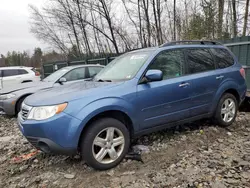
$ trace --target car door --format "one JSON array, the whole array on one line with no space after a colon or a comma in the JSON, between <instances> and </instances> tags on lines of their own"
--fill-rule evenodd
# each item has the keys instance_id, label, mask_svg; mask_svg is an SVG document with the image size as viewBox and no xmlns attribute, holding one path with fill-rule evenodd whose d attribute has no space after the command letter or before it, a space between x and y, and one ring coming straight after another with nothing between
<instances>
[{"instance_id":1,"label":"car door","mask_svg":"<svg viewBox=\"0 0 250 188\"><path fill-rule=\"evenodd\" d=\"M3 87L11 86L21 83L20 78L18 75L19 73L18 74L18 69L6 69L1 71L4 71L2 72L3 76Z\"/></svg>"},{"instance_id":2,"label":"car door","mask_svg":"<svg viewBox=\"0 0 250 188\"><path fill-rule=\"evenodd\" d=\"M188 73L190 76L192 87L192 108L190 109L190 113L191 117L207 114L209 112L210 108L212 105L213 98L216 91L217 91L220 84L220 78L216 78L219 76L215 69L216 69L216 67L214 59L209 49L207 48L193 48L191 49L189 48L185 50L188 68Z\"/></svg>"},{"instance_id":3,"label":"car door","mask_svg":"<svg viewBox=\"0 0 250 188\"><path fill-rule=\"evenodd\" d=\"M150 82L137 85L137 107L139 107L140 115L141 129L146 129L151 128L158 125L169 123L185 119L189 117L189 109L191 105L191 86L188 79L185 75L185 63L184 54L182 49L177 49L173 50L167 50L159 53L149 66L148 69L157 69L163 72L163 81Z\"/></svg>"},{"instance_id":4,"label":"car door","mask_svg":"<svg viewBox=\"0 0 250 188\"><path fill-rule=\"evenodd\" d=\"M79 67L81 68L76 68L70 71L63 76L65 78L66 78L67 83L66 81L65 84L70 84L76 82L80 80L82 80L86 79L87 73L86 75L87 71L86 73L86 67Z\"/></svg>"}]
</instances>

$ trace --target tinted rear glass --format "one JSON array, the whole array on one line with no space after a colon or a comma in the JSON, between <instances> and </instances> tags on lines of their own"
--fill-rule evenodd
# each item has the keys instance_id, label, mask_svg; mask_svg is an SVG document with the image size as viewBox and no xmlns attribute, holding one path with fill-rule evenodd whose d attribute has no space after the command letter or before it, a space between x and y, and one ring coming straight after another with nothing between
<instances>
[{"instance_id":1,"label":"tinted rear glass","mask_svg":"<svg viewBox=\"0 0 250 188\"><path fill-rule=\"evenodd\" d=\"M3 77L6 77L19 75L19 73L18 69L10 69L8 70L3 70Z\"/></svg>"},{"instance_id":2,"label":"tinted rear glass","mask_svg":"<svg viewBox=\"0 0 250 188\"><path fill-rule=\"evenodd\" d=\"M191 74L195 73L204 72L212 70L216 69L215 68L215 64L213 58L208 49L189 49L186 51L187 53L188 68L189 67L188 73Z\"/></svg>"},{"instance_id":3,"label":"tinted rear glass","mask_svg":"<svg viewBox=\"0 0 250 188\"><path fill-rule=\"evenodd\" d=\"M214 54L217 65L218 63L218 68L225 68L233 65L234 64L234 60L231 54L225 49L221 49L215 48L211 49L212 50L210 51Z\"/></svg>"},{"instance_id":4,"label":"tinted rear glass","mask_svg":"<svg viewBox=\"0 0 250 188\"><path fill-rule=\"evenodd\" d=\"M19 69L18 72L20 75L23 74L28 74L28 72L27 71L23 69Z\"/></svg>"}]
</instances>

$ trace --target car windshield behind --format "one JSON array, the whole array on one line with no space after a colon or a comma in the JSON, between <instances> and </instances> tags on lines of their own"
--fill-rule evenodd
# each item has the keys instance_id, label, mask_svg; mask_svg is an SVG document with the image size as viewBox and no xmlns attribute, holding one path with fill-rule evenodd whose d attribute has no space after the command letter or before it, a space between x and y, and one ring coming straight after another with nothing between
<instances>
[{"instance_id":1,"label":"car windshield behind","mask_svg":"<svg viewBox=\"0 0 250 188\"><path fill-rule=\"evenodd\" d=\"M118 81L129 80L133 78L142 66L146 61L152 52L150 49L149 51L133 52L127 53L117 58L110 63L102 70L95 76L94 80L97 81Z\"/></svg>"},{"instance_id":2,"label":"car windshield behind","mask_svg":"<svg viewBox=\"0 0 250 188\"><path fill-rule=\"evenodd\" d=\"M69 68L65 67L65 68L60 69L57 71L53 73L44 79L42 80L45 82L55 82L59 79L66 73L68 72Z\"/></svg>"}]
</instances>

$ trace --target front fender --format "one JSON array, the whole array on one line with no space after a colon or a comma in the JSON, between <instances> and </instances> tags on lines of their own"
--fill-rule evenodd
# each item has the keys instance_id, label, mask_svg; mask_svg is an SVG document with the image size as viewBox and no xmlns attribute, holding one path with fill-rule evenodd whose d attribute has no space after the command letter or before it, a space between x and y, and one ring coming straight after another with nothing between
<instances>
[{"instance_id":1,"label":"front fender","mask_svg":"<svg viewBox=\"0 0 250 188\"><path fill-rule=\"evenodd\" d=\"M101 113L106 111L115 110L120 111L126 114L131 120L134 127L133 127L135 132L139 129L139 125L137 121L136 120L136 110L134 106L132 104L121 98L116 98L112 97L114 98L107 98L99 99L88 104L77 113L76 118L82 121L81 125L78 128L78 132L77 130L78 135L77 135L79 139L81 134L81 133L88 121L90 120L97 115Z\"/></svg>"},{"instance_id":2,"label":"front fender","mask_svg":"<svg viewBox=\"0 0 250 188\"><path fill-rule=\"evenodd\" d=\"M240 97L240 95L238 91L238 84L232 80L228 80L228 81L223 82L215 94L213 100L211 108L211 111L209 112L214 113L216 109L220 99L221 99L222 96L225 92L226 91L230 89L232 89L236 90Z\"/></svg>"}]
</instances>

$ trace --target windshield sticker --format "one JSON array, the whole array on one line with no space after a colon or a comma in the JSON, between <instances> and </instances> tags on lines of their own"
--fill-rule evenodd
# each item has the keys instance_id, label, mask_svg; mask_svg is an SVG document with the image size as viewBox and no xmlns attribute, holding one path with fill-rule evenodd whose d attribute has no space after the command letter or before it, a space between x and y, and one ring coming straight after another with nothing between
<instances>
[{"instance_id":1,"label":"windshield sticker","mask_svg":"<svg viewBox=\"0 0 250 188\"><path fill-rule=\"evenodd\" d=\"M134 60L139 59L143 59L148 55L143 54L139 54L141 55L135 55L131 56L131 58L129 59Z\"/></svg>"}]
</instances>

